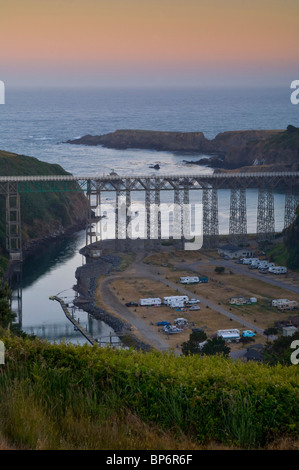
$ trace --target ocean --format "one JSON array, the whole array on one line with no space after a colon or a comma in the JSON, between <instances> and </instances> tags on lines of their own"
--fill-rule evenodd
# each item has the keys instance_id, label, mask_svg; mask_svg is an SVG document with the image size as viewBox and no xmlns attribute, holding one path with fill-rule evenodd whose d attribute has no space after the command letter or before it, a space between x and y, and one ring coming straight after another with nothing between
<instances>
[{"instance_id":1,"label":"ocean","mask_svg":"<svg viewBox=\"0 0 299 470\"><path fill-rule=\"evenodd\" d=\"M165 131L201 131L210 140L220 132L234 130L261 129L285 129L288 124L299 126L299 106L291 104L289 83L283 88L248 88L158 89L6 89L5 104L0 106L0 149L35 157L50 163L57 163L74 175L100 174L109 172L113 169L120 174L150 174L156 172L148 167L152 164L159 163L163 173L171 174L195 172L194 166L185 164L184 160L198 160L198 155L189 155L177 153L139 150L130 150L122 151L97 147L76 146L62 143L87 134L100 135L120 129L141 129Z\"/></svg>"}]
</instances>

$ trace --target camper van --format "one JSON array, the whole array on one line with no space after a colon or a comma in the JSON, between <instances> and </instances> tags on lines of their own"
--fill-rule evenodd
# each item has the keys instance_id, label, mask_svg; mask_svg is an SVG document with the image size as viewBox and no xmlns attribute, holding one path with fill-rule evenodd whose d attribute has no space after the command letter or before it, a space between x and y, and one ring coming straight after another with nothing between
<instances>
[{"instance_id":1,"label":"camper van","mask_svg":"<svg viewBox=\"0 0 299 470\"><path fill-rule=\"evenodd\" d=\"M189 305L194 305L200 303L200 300L198 299L193 299L193 298L187 301L188 306Z\"/></svg>"},{"instance_id":2,"label":"camper van","mask_svg":"<svg viewBox=\"0 0 299 470\"><path fill-rule=\"evenodd\" d=\"M217 336L218 338L221 337L226 341L230 342L233 341L239 341L241 336L240 335L240 331L237 329L228 329L224 330L218 330L217 332Z\"/></svg>"}]
</instances>

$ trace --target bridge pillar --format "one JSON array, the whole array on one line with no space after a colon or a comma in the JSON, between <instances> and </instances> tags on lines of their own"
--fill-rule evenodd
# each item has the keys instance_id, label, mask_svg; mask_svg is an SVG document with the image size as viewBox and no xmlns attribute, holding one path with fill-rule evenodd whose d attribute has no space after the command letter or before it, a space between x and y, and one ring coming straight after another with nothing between
<instances>
[{"instance_id":1,"label":"bridge pillar","mask_svg":"<svg viewBox=\"0 0 299 470\"><path fill-rule=\"evenodd\" d=\"M20 196L18 192L18 184L13 184L7 183L6 204L6 248L9 253L11 261L22 261L22 248L21 225L21 213Z\"/></svg>"},{"instance_id":2,"label":"bridge pillar","mask_svg":"<svg viewBox=\"0 0 299 470\"><path fill-rule=\"evenodd\" d=\"M285 208L284 223L284 227L285 229L290 226L295 219L296 217L296 210L297 206L299 203L299 197L298 193L295 192L291 186L287 191L285 195Z\"/></svg>"},{"instance_id":3,"label":"bridge pillar","mask_svg":"<svg viewBox=\"0 0 299 470\"><path fill-rule=\"evenodd\" d=\"M204 188L202 193L203 215L203 248L215 248L218 244L219 229L218 212L218 194L217 189L211 188Z\"/></svg>"},{"instance_id":4,"label":"bridge pillar","mask_svg":"<svg viewBox=\"0 0 299 470\"><path fill-rule=\"evenodd\" d=\"M18 323L19 327L22 328L22 263L13 263L12 273L10 281L11 288L10 305L13 312L17 315Z\"/></svg>"},{"instance_id":5,"label":"bridge pillar","mask_svg":"<svg viewBox=\"0 0 299 470\"><path fill-rule=\"evenodd\" d=\"M264 188L259 188L258 195L257 221L257 238L259 242L270 241L274 240L275 232L274 204L274 199L273 192L272 188L268 187L268 188L262 187Z\"/></svg>"},{"instance_id":6,"label":"bridge pillar","mask_svg":"<svg viewBox=\"0 0 299 470\"><path fill-rule=\"evenodd\" d=\"M161 230L160 195L160 191L159 182L155 181L154 187L151 187L150 181L145 191L145 206L146 228L146 236L145 245L149 248L153 246L158 244L161 239Z\"/></svg>"},{"instance_id":7,"label":"bridge pillar","mask_svg":"<svg viewBox=\"0 0 299 470\"><path fill-rule=\"evenodd\" d=\"M97 216L97 211L99 210L101 198L101 194L99 189L95 189L91 190L90 187L87 191L87 198L89 202L88 207L88 212L86 220L86 245L91 244L99 240L98 239L97 222L99 221L100 217Z\"/></svg>"},{"instance_id":8,"label":"bridge pillar","mask_svg":"<svg viewBox=\"0 0 299 470\"><path fill-rule=\"evenodd\" d=\"M237 245L245 245L247 241L247 227L246 204L246 189L231 189L230 206L229 232L230 242Z\"/></svg>"},{"instance_id":9,"label":"bridge pillar","mask_svg":"<svg viewBox=\"0 0 299 470\"><path fill-rule=\"evenodd\" d=\"M117 249L128 249L129 244L128 233L131 216L129 212L129 209L131 205L131 193L130 188L121 189L118 187L116 191L116 199L115 222L115 241Z\"/></svg>"}]
</instances>

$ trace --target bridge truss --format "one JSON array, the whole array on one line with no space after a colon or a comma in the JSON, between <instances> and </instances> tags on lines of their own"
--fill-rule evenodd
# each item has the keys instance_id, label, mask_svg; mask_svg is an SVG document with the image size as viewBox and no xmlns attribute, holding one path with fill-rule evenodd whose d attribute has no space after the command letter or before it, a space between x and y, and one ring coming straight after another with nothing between
<instances>
[{"instance_id":1,"label":"bridge truss","mask_svg":"<svg viewBox=\"0 0 299 470\"><path fill-rule=\"evenodd\" d=\"M145 238L153 243L161 238L161 214L157 209L161 203L161 194L165 191L172 192L175 211L173 215L173 238L183 237L183 229L187 226L190 215L183 209L189 204L191 191L201 190L203 235L204 247L217 247L219 231L218 198L218 189L230 189L229 237L231 242L238 245L246 244L247 238L246 190L253 188L258 189L257 221L257 236L260 241L271 241L275 234L273 190L278 189L285 191L285 202L284 227L290 226L295 217L295 210L299 200L299 172L269 172L223 173L184 175L121 176L117 175L81 176L64 175L50 176L18 176L0 177L0 193L6 197L6 247L13 259L22 259L21 222L21 198L23 193L44 192L65 192L80 191L85 193L89 202L89 209L86 215L86 245L99 240L101 235L96 228L97 223L102 217L101 213L102 197L105 193L113 193L115 197L115 240L126 240L130 235L130 222L132 218L128 210L131 205L132 193L136 191L144 193L146 228Z\"/></svg>"}]
</instances>

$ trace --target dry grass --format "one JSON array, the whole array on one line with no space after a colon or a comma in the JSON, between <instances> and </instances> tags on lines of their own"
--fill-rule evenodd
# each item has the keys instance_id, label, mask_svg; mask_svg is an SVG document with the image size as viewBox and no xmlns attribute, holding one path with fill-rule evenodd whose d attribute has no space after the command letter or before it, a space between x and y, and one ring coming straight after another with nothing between
<instances>
[{"instance_id":1,"label":"dry grass","mask_svg":"<svg viewBox=\"0 0 299 470\"><path fill-rule=\"evenodd\" d=\"M146 322L149 328L158 331L157 322L163 320L172 322L177 317L185 317L194 326L203 328L209 336L215 334L218 329L235 328L240 328L241 324L208 307L204 300L210 301L221 306L239 317L263 329L273 326L275 322L298 314L298 309L291 312L281 312L270 305L272 298L287 298L299 301L299 295L291 293L287 290L273 286L264 281L246 275L246 271L242 274L235 274L227 268L223 275L215 274L215 267L220 258L217 252L169 251L149 254L143 261L147 264L157 267L157 273L165 279L182 286L179 282L179 276L191 275L208 276L210 282L186 287L190 292L195 294L201 298L201 311L184 311L178 312L164 306L158 308L152 307L136 307L130 311ZM122 304L129 301L139 302L140 297L161 297L178 294L175 289L160 282L149 279L138 277L138 265L129 266L123 273L123 279L119 279L109 286L113 293ZM181 344L188 339L191 331L190 327L181 333L166 337L170 349L180 349ZM235 296L256 297L258 301L256 305L234 306L229 304L229 298ZM298 282L299 275L290 273L287 280L290 285ZM108 305L105 305L97 293L97 303L110 313L115 314ZM257 335L256 342L266 342L265 336ZM192 263L195 268L191 271L183 267ZM243 346L233 344L230 349L238 349ZM165 337L164 332L159 333Z\"/></svg>"},{"instance_id":2,"label":"dry grass","mask_svg":"<svg viewBox=\"0 0 299 470\"><path fill-rule=\"evenodd\" d=\"M213 335L218 329L233 328L237 328L241 325L235 321L231 321L226 317L206 306L202 300L200 305L201 309L193 311L186 309L186 311L176 311L164 305L159 307L143 307L139 306L130 309L134 314L145 321L150 329L160 333L166 339L170 349L180 350L183 342L188 340L191 332L191 325L203 328L209 336ZM178 295L175 289L166 286L162 283L149 279L127 278L126 279L118 280L111 284L114 293L122 303L133 301L139 302L139 298L150 297L158 297L162 298L168 295ZM157 326L156 323L163 320L172 322L179 317L183 317L187 319L190 326L178 334L172 335L167 335L162 331L162 327Z\"/></svg>"}]
</instances>

